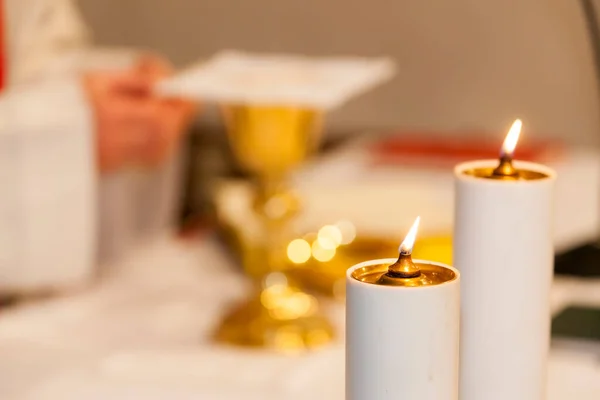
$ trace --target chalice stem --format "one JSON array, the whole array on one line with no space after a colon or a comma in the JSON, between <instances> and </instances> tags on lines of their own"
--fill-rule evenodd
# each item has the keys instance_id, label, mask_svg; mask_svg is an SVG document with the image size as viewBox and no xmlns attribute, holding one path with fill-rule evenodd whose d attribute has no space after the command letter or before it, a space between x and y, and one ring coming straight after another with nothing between
<instances>
[{"instance_id":1,"label":"chalice stem","mask_svg":"<svg viewBox=\"0 0 600 400\"><path fill-rule=\"evenodd\" d=\"M287 263L285 262L286 232L297 208L295 198L286 187L283 179L271 179L261 181L257 187L255 203L255 209L260 217L264 228L264 234L265 246L267 250L266 259L266 271L275 271L282 270Z\"/></svg>"}]
</instances>

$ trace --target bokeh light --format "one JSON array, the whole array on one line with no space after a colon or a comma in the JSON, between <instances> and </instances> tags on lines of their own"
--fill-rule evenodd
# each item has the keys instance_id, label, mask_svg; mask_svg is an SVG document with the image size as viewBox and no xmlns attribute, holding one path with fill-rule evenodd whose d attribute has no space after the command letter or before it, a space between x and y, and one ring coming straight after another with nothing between
<instances>
[{"instance_id":1,"label":"bokeh light","mask_svg":"<svg viewBox=\"0 0 600 400\"><path fill-rule=\"evenodd\" d=\"M315 240L312 245L311 249L312 251L312 255L317 261L324 262L330 261L334 257L336 253L336 248L325 248L321 246L319 240Z\"/></svg>"},{"instance_id":2,"label":"bokeh light","mask_svg":"<svg viewBox=\"0 0 600 400\"><path fill-rule=\"evenodd\" d=\"M313 241L317 239L317 234L314 232L307 232L302 238L308 242L308 243L312 243Z\"/></svg>"},{"instance_id":3,"label":"bokeh light","mask_svg":"<svg viewBox=\"0 0 600 400\"><path fill-rule=\"evenodd\" d=\"M340 244L346 245L354 241L356 237L356 229L355 225L351 222L347 220L341 220L334 225L338 228L342 238Z\"/></svg>"},{"instance_id":4,"label":"bokeh light","mask_svg":"<svg viewBox=\"0 0 600 400\"><path fill-rule=\"evenodd\" d=\"M284 286L288 283L286 275L280 272L272 272L267 275L264 280L264 287L267 288L278 285Z\"/></svg>"},{"instance_id":5,"label":"bokeh light","mask_svg":"<svg viewBox=\"0 0 600 400\"><path fill-rule=\"evenodd\" d=\"M311 246L306 240L302 239L294 239L288 244L287 251L287 255L290 261L296 264L301 264L306 262L310 259L311 255Z\"/></svg>"},{"instance_id":6,"label":"bokeh light","mask_svg":"<svg viewBox=\"0 0 600 400\"><path fill-rule=\"evenodd\" d=\"M267 216L274 219L280 218L284 215L287 210L287 205L284 199L280 197L276 196L269 199L266 203L264 207L264 211Z\"/></svg>"},{"instance_id":7,"label":"bokeh light","mask_svg":"<svg viewBox=\"0 0 600 400\"><path fill-rule=\"evenodd\" d=\"M324 249L330 250L334 250L341 244L342 240L342 234L340 230L337 226L331 225L324 225L319 231L317 236L317 240L320 246Z\"/></svg>"}]
</instances>

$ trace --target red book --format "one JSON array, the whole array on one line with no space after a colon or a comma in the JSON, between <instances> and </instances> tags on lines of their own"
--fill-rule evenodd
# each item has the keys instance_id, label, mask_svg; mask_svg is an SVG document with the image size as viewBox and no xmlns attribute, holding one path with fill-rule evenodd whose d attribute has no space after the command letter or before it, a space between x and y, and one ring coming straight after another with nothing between
<instances>
[{"instance_id":1,"label":"red book","mask_svg":"<svg viewBox=\"0 0 600 400\"><path fill-rule=\"evenodd\" d=\"M5 21L5 16L3 0L0 0L0 92L4 89L6 82L6 74L7 64L6 49L7 47L5 41L5 31L4 27Z\"/></svg>"},{"instance_id":2,"label":"red book","mask_svg":"<svg viewBox=\"0 0 600 400\"><path fill-rule=\"evenodd\" d=\"M474 135L466 134L458 134L442 136L426 133L418 134L414 132L407 132L384 138L374 143L371 149L373 163L377 165L402 165L444 167L452 166L460 162L498 158L504 137L500 136L498 140L483 139ZM536 162L546 162L560 157L563 147L559 141L526 140L522 137L515 152L515 159Z\"/></svg>"}]
</instances>

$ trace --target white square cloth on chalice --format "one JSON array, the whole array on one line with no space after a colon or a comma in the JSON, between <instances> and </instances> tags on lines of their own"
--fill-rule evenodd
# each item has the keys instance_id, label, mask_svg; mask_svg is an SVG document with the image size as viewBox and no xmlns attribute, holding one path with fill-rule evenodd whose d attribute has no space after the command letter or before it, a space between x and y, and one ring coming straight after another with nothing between
<instances>
[{"instance_id":1,"label":"white square cloth on chalice","mask_svg":"<svg viewBox=\"0 0 600 400\"><path fill-rule=\"evenodd\" d=\"M283 54L253 54L236 51L222 51L205 63L199 63L160 83L157 88L158 92L164 95L183 97L209 102L236 104L277 105L297 106L328 110L337 108L350 99L393 77L395 70L394 62L387 58L331 57L312 57Z\"/></svg>"}]
</instances>

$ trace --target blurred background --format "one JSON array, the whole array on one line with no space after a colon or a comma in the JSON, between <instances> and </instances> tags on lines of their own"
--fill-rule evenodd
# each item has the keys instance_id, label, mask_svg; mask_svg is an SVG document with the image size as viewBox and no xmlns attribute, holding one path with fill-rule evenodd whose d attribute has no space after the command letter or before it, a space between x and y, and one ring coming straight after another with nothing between
<instances>
[{"instance_id":1,"label":"blurred background","mask_svg":"<svg viewBox=\"0 0 600 400\"><path fill-rule=\"evenodd\" d=\"M81 10L92 29L96 43L109 46L129 46L157 50L181 67L212 55L222 49L240 49L259 52L282 52L315 55L333 55L390 56L397 62L399 72L393 81L359 98L328 116L325 142L369 132L409 131L453 137L458 130L465 135L484 136L497 140L517 115L526 120L527 138L550 138L581 145L596 145L600 141L597 90L593 54L582 8L579 3L554 2L543 9L526 2L482 6L470 1L449 5L439 4L429 5L415 0L398 4L353 2L342 5L335 2L289 2L263 1L246 5L225 1L215 4L182 0L166 3L159 1L102 2L81 0ZM226 148L224 136L219 134L219 118L207 109L192 136L191 145L210 153ZM214 168L227 168L227 154L197 158Z\"/></svg>"},{"instance_id":2,"label":"blurred background","mask_svg":"<svg viewBox=\"0 0 600 400\"><path fill-rule=\"evenodd\" d=\"M182 67L201 58L207 58L222 49L240 49L258 52L283 52L316 55L333 55L390 56L396 60L400 72L393 82L356 100L331 116L330 129L348 130L413 128L445 131L459 129L505 130L514 115L526 115L530 132L586 144L599 143L594 63L582 8L578 2L566 4L557 1L541 9L527 1L483 6L467 0L450 5L439 3L425 5L418 1L409 1L401 4L350 2L280 2L263 0L243 6L233 0L216 3L177 0L167 3L156 0L130 2L81 0L81 9L94 34L95 41L102 45L143 47L157 50Z\"/></svg>"},{"instance_id":3,"label":"blurred background","mask_svg":"<svg viewBox=\"0 0 600 400\"><path fill-rule=\"evenodd\" d=\"M525 124L515 158L547 164L558 171L554 242L560 264L550 303L554 317L573 305L600 306L598 239L600 235L600 115L596 5L593 1L429 1L258 1L132 0L4 0L3 90L0 100L0 174L3 201L0 207L0 398L5 399L294 399L299 398L342 399L344 395L344 275L346 268L364 260L397 256L398 245L417 215L423 218L414 256L452 264L453 166L462 161L496 158L511 121L520 117ZM193 77L216 53L232 49L259 55L284 53L313 57L352 56L393 60L396 75L332 110L276 104L263 105L218 103L198 96L162 97L154 87L186 73ZM596 399L600 390L600 310L562 327L550 360L550 399L563 399L577 388L579 400ZM265 137L265 125L280 134Z\"/></svg>"}]
</instances>

